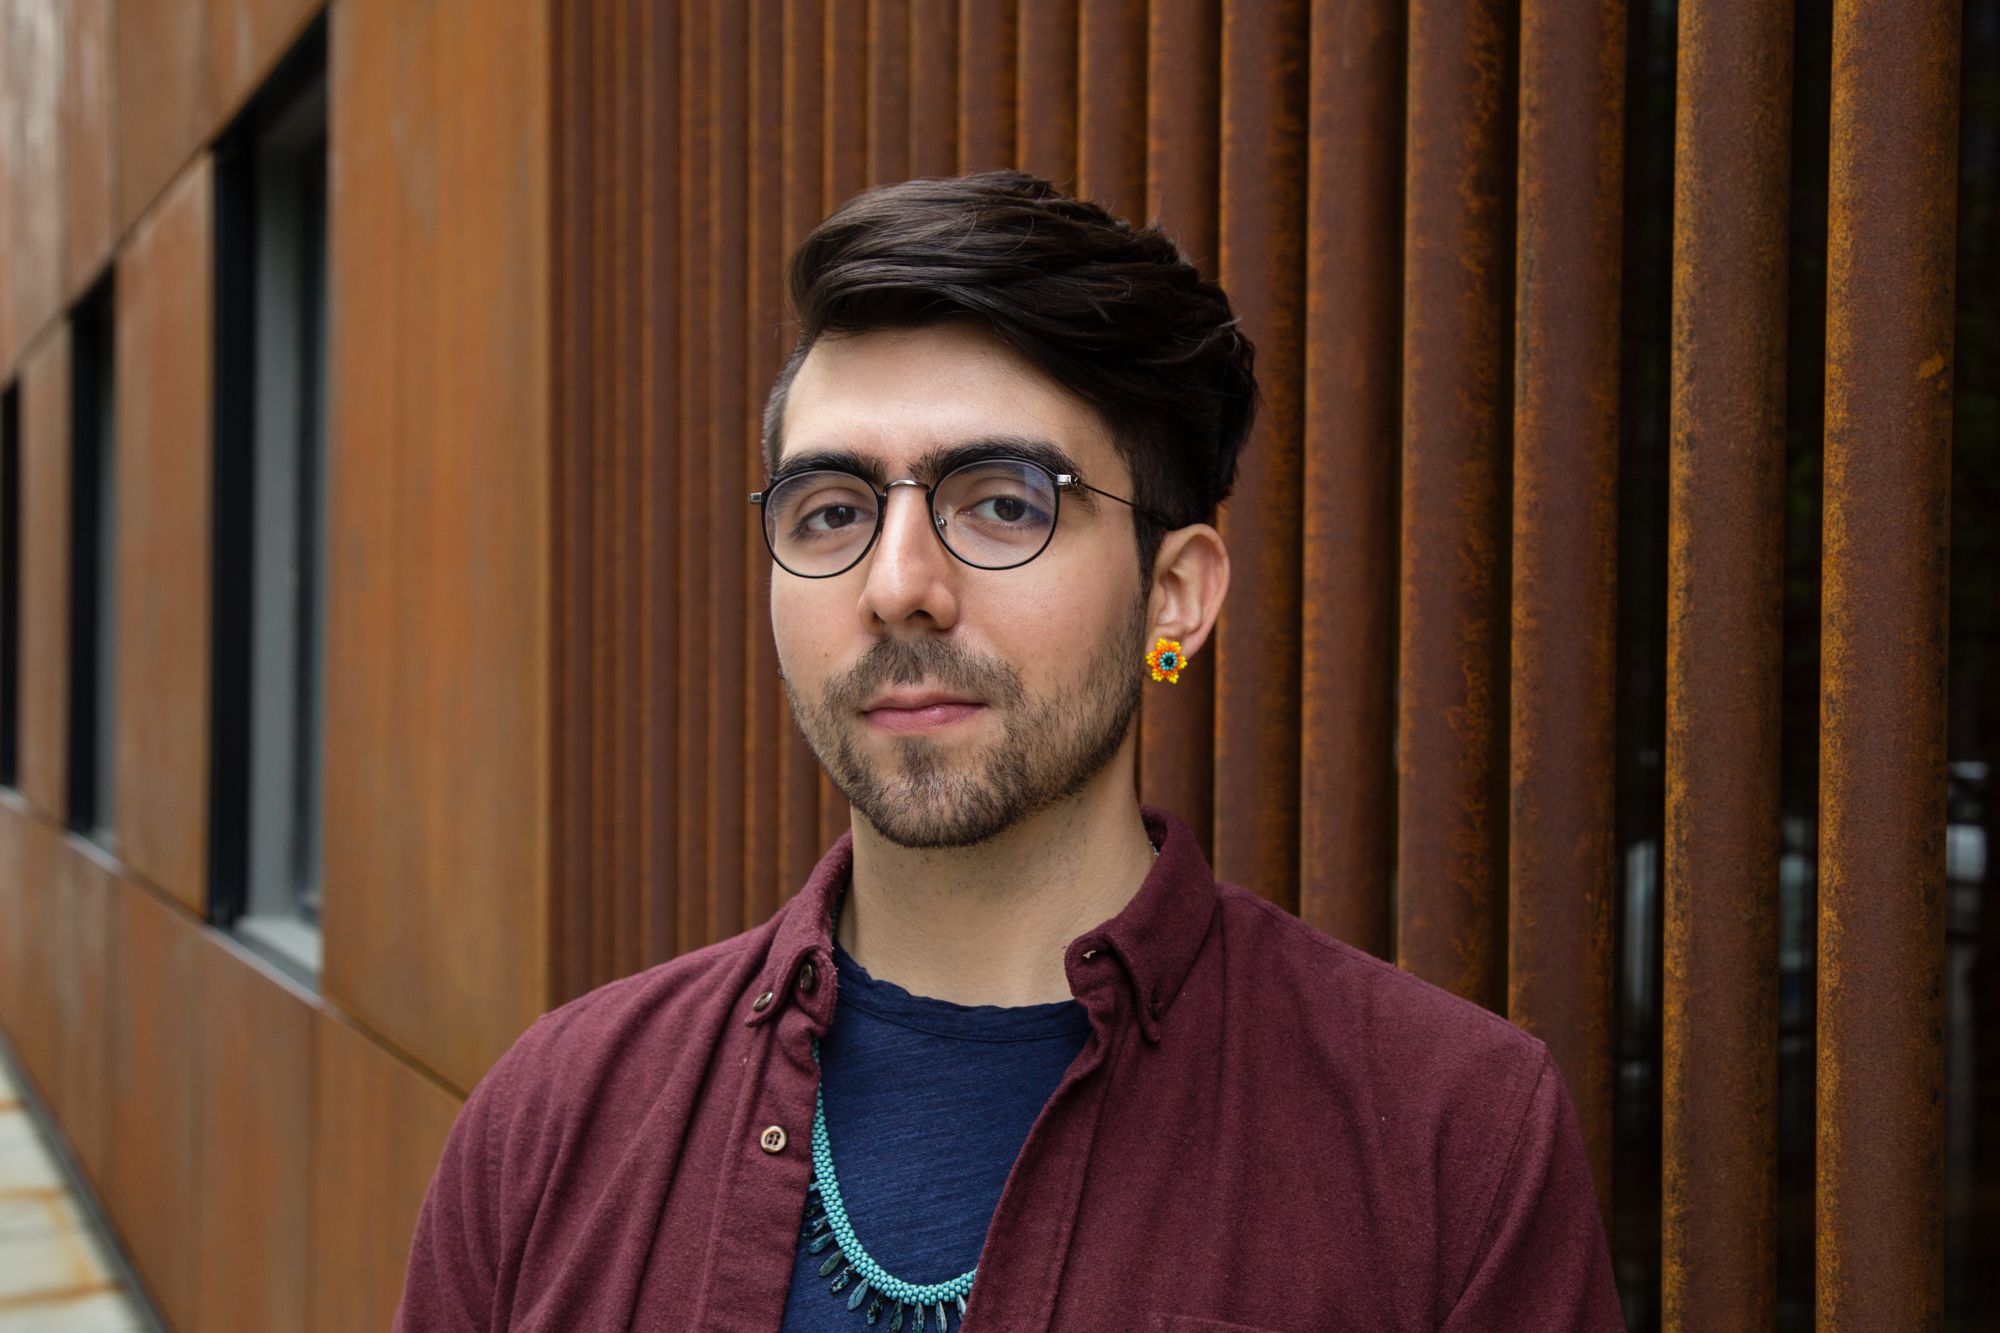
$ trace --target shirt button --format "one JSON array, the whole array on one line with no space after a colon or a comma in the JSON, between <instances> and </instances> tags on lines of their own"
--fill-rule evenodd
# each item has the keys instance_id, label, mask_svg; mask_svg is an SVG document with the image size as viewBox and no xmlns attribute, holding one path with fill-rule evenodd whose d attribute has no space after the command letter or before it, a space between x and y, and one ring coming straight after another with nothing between
<instances>
[{"instance_id":1,"label":"shirt button","mask_svg":"<svg viewBox=\"0 0 2000 1333\"><path fill-rule=\"evenodd\" d=\"M760 1136L759 1145L767 1154L777 1154L783 1151L787 1143L787 1134L781 1126L773 1125L766 1128Z\"/></svg>"},{"instance_id":2,"label":"shirt button","mask_svg":"<svg viewBox=\"0 0 2000 1333\"><path fill-rule=\"evenodd\" d=\"M816 970L811 962L807 961L800 967L798 975L798 987L801 992L809 994L816 988Z\"/></svg>"},{"instance_id":3,"label":"shirt button","mask_svg":"<svg viewBox=\"0 0 2000 1333\"><path fill-rule=\"evenodd\" d=\"M774 997L773 992L767 991L758 996L752 1003L753 1012L761 1012L768 1008Z\"/></svg>"}]
</instances>

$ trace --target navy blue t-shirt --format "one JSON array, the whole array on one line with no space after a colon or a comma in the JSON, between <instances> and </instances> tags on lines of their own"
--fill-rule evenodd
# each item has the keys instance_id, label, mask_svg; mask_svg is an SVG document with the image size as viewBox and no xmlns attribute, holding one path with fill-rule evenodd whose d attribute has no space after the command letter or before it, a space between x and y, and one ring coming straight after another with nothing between
<instances>
[{"instance_id":1,"label":"navy blue t-shirt","mask_svg":"<svg viewBox=\"0 0 2000 1333\"><path fill-rule=\"evenodd\" d=\"M823 1097L834 1170L856 1237L872 1258L897 1279L920 1285L947 1281L975 1267L1004 1184L1036 1118L1085 1042L1089 1027L1086 1012L1074 1001L1020 1007L968 1006L918 996L874 978L836 947L839 987L835 1019L820 1046ZM866 1302L854 1312L846 1307L851 1288L833 1296L817 1271L831 1252L808 1254L801 1234L782 1333L867 1333ZM887 1328L887 1306L875 1329Z\"/></svg>"}]
</instances>

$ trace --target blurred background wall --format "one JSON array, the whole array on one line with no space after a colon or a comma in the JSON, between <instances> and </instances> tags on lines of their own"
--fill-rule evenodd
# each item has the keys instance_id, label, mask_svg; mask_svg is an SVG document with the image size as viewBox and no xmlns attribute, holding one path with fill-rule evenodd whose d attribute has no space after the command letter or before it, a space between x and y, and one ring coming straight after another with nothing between
<instances>
[{"instance_id":1,"label":"blurred background wall","mask_svg":"<svg viewBox=\"0 0 2000 1333\"><path fill-rule=\"evenodd\" d=\"M1630 1328L2000 1328L2000 908L1986 891L1999 694L1992 534L2000 509L2000 0L330 0L5 0L0 33L0 1020L169 1319L184 1330L385 1328L423 1186L461 1098L534 1016L589 988L762 921L794 890L847 815L787 718L764 607L770 565L748 520L762 396L789 346L780 270L788 247L854 191L907 177L1019 166L1168 231L1228 288L1257 347L1265 409L1223 522L1238 580L1212 651L1144 710L1140 794L1189 818L1223 877L1525 1025L1557 1054L1591 1150Z\"/></svg>"}]
</instances>

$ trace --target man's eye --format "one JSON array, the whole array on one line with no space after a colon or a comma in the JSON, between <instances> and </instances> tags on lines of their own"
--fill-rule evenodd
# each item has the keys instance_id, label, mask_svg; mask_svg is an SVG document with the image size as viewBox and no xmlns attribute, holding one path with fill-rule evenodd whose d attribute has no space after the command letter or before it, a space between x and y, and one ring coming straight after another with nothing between
<instances>
[{"instance_id":1,"label":"man's eye","mask_svg":"<svg viewBox=\"0 0 2000 1333\"><path fill-rule=\"evenodd\" d=\"M1006 523L1018 523L1029 515L1029 506L1022 498L1014 496L995 496L982 501L973 507L973 515Z\"/></svg>"},{"instance_id":2,"label":"man's eye","mask_svg":"<svg viewBox=\"0 0 2000 1333\"><path fill-rule=\"evenodd\" d=\"M806 516L803 526L809 531L832 531L852 525L860 519L859 509L850 505L828 505L813 511Z\"/></svg>"}]
</instances>

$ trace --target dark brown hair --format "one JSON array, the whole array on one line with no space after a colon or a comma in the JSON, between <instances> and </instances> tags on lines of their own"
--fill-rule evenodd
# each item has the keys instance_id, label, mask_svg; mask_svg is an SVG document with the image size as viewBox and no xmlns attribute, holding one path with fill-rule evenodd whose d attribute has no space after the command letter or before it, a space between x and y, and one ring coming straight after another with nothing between
<instances>
[{"instance_id":1,"label":"dark brown hair","mask_svg":"<svg viewBox=\"0 0 2000 1333\"><path fill-rule=\"evenodd\" d=\"M1101 413L1133 474L1134 502L1177 526L1212 521L1230 491L1257 405L1253 352L1220 285L1206 279L1158 227L1135 228L1094 204L1069 198L1041 179L1015 172L990 172L952 179L908 181L867 192L846 202L808 235L789 260L788 285L800 336L766 403L763 437L767 468L777 465L788 389L805 355L824 337L923 327L960 319L984 328ZM1162 530L1137 514L1141 565L1148 575Z\"/></svg>"}]
</instances>

